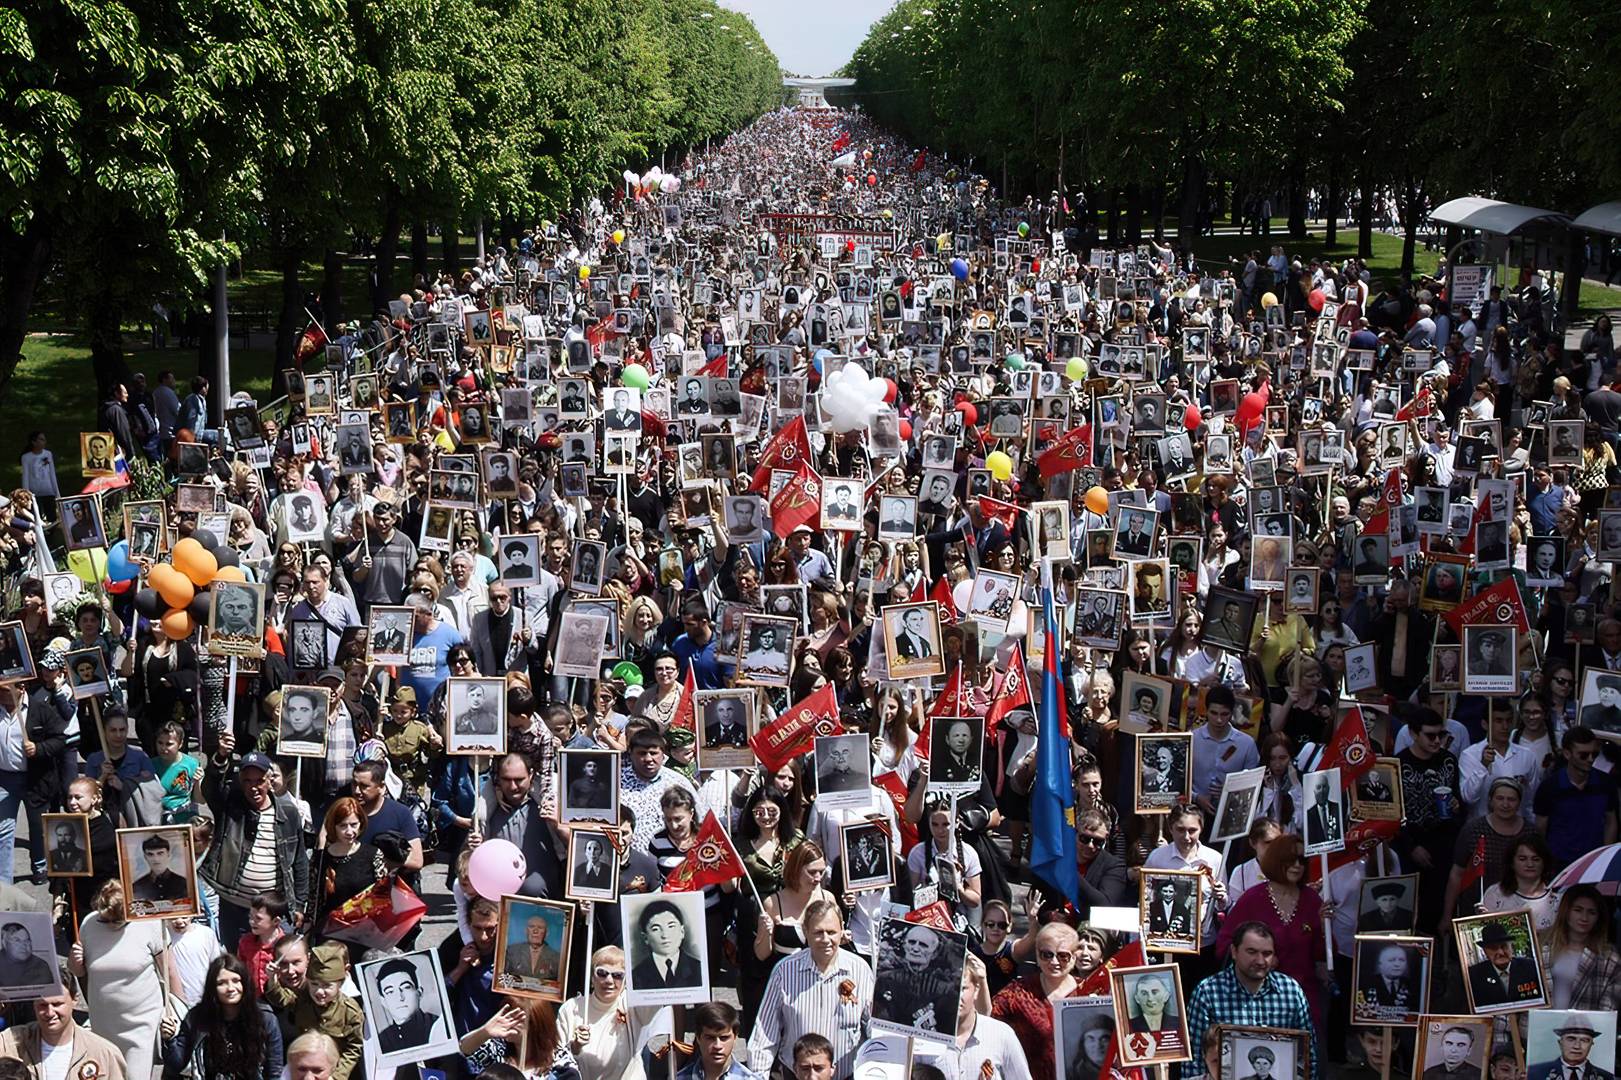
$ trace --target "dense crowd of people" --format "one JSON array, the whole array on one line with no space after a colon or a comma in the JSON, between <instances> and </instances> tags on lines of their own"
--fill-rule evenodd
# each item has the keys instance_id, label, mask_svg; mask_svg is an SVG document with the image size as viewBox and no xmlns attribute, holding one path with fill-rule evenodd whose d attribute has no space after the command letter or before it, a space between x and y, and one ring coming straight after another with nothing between
<instances>
[{"instance_id":1,"label":"dense crowd of people","mask_svg":"<svg viewBox=\"0 0 1621 1080\"><path fill-rule=\"evenodd\" d=\"M622 190L412 292L301 356L275 409L238 394L215 419L207 380L138 375L110 395L81 445L85 493L62 492L44 435L28 438L6 538L20 606L0 631L0 894L8 970L33 957L0 1049L35 1076L310 1080L430 1070L511 1080L893 1076L1065 1080L1148 1075L1600 1080L1613 1072L1621 957L1614 944L1621 640L1610 569L1621 556L1621 392L1607 319L1566 350L1529 276L1507 289L1481 267L1445 264L1415 283L1376 279L1360 261L1292 260L1281 245L1211 269L1164 245L1106 250L1066 203L1002 205L984 180L832 109L773 112L668 176L626 174ZM437 948L416 948L424 877L445 874L457 923ZM144 458L165 470L162 499L129 495L126 466ZM12 882L17 820L24 813L34 886Z\"/></svg>"}]
</instances>

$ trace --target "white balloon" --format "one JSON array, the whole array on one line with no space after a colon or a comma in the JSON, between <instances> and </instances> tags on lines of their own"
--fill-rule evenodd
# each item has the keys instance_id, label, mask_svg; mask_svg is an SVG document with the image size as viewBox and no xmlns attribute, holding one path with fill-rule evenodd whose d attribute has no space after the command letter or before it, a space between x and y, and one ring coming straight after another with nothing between
<instances>
[{"instance_id":1,"label":"white balloon","mask_svg":"<svg viewBox=\"0 0 1621 1080\"><path fill-rule=\"evenodd\" d=\"M974 578L968 578L957 583L952 589L952 600L959 614L967 612L974 585Z\"/></svg>"},{"instance_id":2,"label":"white balloon","mask_svg":"<svg viewBox=\"0 0 1621 1080\"><path fill-rule=\"evenodd\" d=\"M1028 628L1028 610L1026 604L1021 600L1015 598L1012 606L1009 622L1008 637L1020 638L1026 635Z\"/></svg>"}]
</instances>

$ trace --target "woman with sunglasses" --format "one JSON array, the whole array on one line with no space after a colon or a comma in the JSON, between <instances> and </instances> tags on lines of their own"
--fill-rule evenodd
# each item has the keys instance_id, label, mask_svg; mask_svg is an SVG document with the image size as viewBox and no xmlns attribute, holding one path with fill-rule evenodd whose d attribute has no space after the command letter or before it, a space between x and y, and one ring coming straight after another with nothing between
<instances>
[{"instance_id":1,"label":"woman with sunglasses","mask_svg":"<svg viewBox=\"0 0 1621 1080\"><path fill-rule=\"evenodd\" d=\"M1032 1080L1055 1080L1053 1026L1054 1002L1076 995L1079 986L1072 970L1079 940L1075 929L1064 922L1051 922L1041 927L1035 936L1036 972L1014 980L993 996L990 1016L1006 1023L1013 1029L1024 1048Z\"/></svg>"},{"instance_id":2,"label":"woman with sunglasses","mask_svg":"<svg viewBox=\"0 0 1621 1080\"><path fill-rule=\"evenodd\" d=\"M969 935L968 949L985 964L989 988L993 998L1013 980L1017 966L1013 953L1014 942L1011 936L1011 911L1009 905L999 900L990 900L985 905L978 936Z\"/></svg>"},{"instance_id":3,"label":"woman with sunglasses","mask_svg":"<svg viewBox=\"0 0 1621 1080\"><path fill-rule=\"evenodd\" d=\"M635 1018L623 1001L626 964L623 951L617 946L605 946L593 952L589 991L563 1003L557 1014L557 1030L565 1035L567 1048L572 1053L582 1080L607 1080L627 1075L634 1050L632 1039L633 1021L645 1022L657 1008L639 1009Z\"/></svg>"}]
</instances>

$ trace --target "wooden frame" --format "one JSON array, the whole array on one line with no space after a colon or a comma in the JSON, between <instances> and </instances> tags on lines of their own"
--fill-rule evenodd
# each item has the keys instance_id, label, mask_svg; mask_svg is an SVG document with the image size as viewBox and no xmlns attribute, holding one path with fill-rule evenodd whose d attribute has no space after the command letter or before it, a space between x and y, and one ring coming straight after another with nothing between
<instances>
[{"instance_id":1,"label":"wooden frame","mask_svg":"<svg viewBox=\"0 0 1621 1080\"><path fill-rule=\"evenodd\" d=\"M134 921L197 915L199 909L195 860L190 826L182 824L119 829L116 834L120 881L126 898L127 919ZM146 846L155 837L167 842L169 853L164 872L153 877ZM186 890L184 895L173 895L181 885ZM138 876L134 872L138 864L145 872Z\"/></svg>"},{"instance_id":2,"label":"wooden frame","mask_svg":"<svg viewBox=\"0 0 1621 1080\"><path fill-rule=\"evenodd\" d=\"M1274 1055L1274 1067L1269 1075L1277 1080L1305 1080L1309 1073L1311 1044L1305 1031L1236 1025L1218 1025L1222 1076L1236 1079L1253 1074L1249 1056L1259 1047L1267 1047ZM1292 1066L1276 1067L1277 1048L1287 1046L1291 1049Z\"/></svg>"},{"instance_id":3,"label":"wooden frame","mask_svg":"<svg viewBox=\"0 0 1621 1080\"><path fill-rule=\"evenodd\" d=\"M46 877L53 878L94 877L94 860L90 840L90 820L88 814L66 813L44 813L41 817L46 853ZM58 825L67 825L73 829L80 846L76 854L82 856L82 863L77 860L64 860L60 858L54 839ZM63 860L75 865L82 865L83 869L63 869L60 864Z\"/></svg>"},{"instance_id":4,"label":"wooden frame","mask_svg":"<svg viewBox=\"0 0 1621 1080\"><path fill-rule=\"evenodd\" d=\"M1428 1011L1429 984L1434 955L1434 938L1415 936L1357 934L1354 945L1352 994L1350 1004L1350 1023L1408 1027L1418 1026L1420 1016ZM1404 951L1405 961L1399 968L1392 964L1388 969L1397 986L1392 993L1381 986L1381 958L1396 949ZM1419 961L1417 973L1412 970L1415 957Z\"/></svg>"},{"instance_id":5,"label":"wooden frame","mask_svg":"<svg viewBox=\"0 0 1621 1080\"><path fill-rule=\"evenodd\" d=\"M573 904L515 895L506 895L500 899L500 919L492 987L501 994L562 1002L567 981L574 911ZM537 921L545 928L537 961L524 955L523 941L515 942L511 940L515 923L521 916L526 936ZM547 950L555 958L556 968L555 975L546 965ZM510 969L515 966L537 969L531 972L515 972Z\"/></svg>"},{"instance_id":6,"label":"wooden frame","mask_svg":"<svg viewBox=\"0 0 1621 1080\"><path fill-rule=\"evenodd\" d=\"M1197 954L1201 948L1203 910L1201 886L1204 875L1198 871L1187 870L1149 869L1145 867L1140 871L1138 906L1144 948L1166 953ZM1155 907L1163 902L1160 892L1168 884L1178 894L1173 900L1173 909L1168 915ZM1182 919L1189 921L1186 927L1181 926ZM1182 907L1191 903L1191 911Z\"/></svg>"}]
</instances>

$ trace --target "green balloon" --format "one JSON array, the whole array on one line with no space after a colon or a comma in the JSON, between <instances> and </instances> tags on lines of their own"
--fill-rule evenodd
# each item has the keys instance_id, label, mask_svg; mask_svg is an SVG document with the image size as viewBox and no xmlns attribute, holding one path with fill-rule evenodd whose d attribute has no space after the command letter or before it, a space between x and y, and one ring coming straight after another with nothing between
<instances>
[{"instance_id":1,"label":"green balloon","mask_svg":"<svg viewBox=\"0 0 1621 1080\"><path fill-rule=\"evenodd\" d=\"M1011 353L1006 357L1004 362L1007 369L1014 371L1022 370L1026 365L1026 360L1023 354L1019 353Z\"/></svg>"},{"instance_id":2,"label":"green balloon","mask_svg":"<svg viewBox=\"0 0 1621 1080\"><path fill-rule=\"evenodd\" d=\"M1021 238L1028 236L1030 229L1028 222L1021 221L1018 226L1018 232Z\"/></svg>"},{"instance_id":3,"label":"green balloon","mask_svg":"<svg viewBox=\"0 0 1621 1080\"><path fill-rule=\"evenodd\" d=\"M612 669L612 676L624 682L629 686L643 686L643 676L638 665L630 661L622 661Z\"/></svg>"},{"instance_id":4,"label":"green balloon","mask_svg":"<svg viewBox=\"0 0 1621 1080\"><path fill-rule=\"evenodd\" d=\"M639 389L646 389L650 384L650 376L646 368L639 364L633 363L626 365L621 376L622 384L628 387Z\"/></svg>"}]
</instances>

